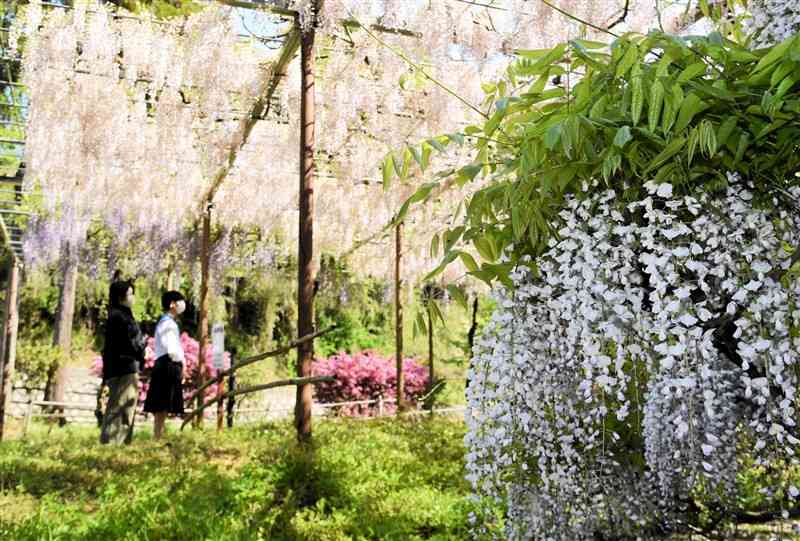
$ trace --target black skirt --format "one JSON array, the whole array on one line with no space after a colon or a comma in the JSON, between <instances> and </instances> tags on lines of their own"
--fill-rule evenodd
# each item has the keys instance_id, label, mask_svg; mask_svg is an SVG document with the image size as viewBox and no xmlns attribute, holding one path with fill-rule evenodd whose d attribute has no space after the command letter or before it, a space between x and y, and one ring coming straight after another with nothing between
<instances>
[{"instance_id":1,"label":"black skirt","mask_svg":"<svg viewBox=\"0 0 800 541\"><path fill-rule=\"evenodd\" d=\"M157 359L154 365L144 406L144 411L152 413L166 412L180 415L184 414L184 406L182 380L182 363L173 361L167 354Z\"/></svg>"}]
</instances>

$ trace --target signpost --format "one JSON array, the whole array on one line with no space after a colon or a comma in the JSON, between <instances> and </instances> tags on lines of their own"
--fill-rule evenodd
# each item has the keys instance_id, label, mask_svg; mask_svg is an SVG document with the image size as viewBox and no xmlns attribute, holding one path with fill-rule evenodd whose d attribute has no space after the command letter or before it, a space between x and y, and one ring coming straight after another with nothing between
<instances>
[{"instance_id":1,"label":"signpost","mask_svg":"<svg viewBox=\"0 0 800 541\"><path fill-rule=\"evenodd\" d=\"M213 366L215 370L224 370L224 327L222 323L214 323L212 330L212 340L213 362Z\"/></svg>"},{"instance_id":2,"label":"signpost","mask_svg":"<svg viewBox=\"0 0 800 541\"><path fill-rule=\"evenodd\" d=\"M213 368L217 371L225 370L224 361L225 348L224 339L224 327L222 323L215 323L212 328L212 352ZM217 409L217 431L222 430L223 424L223 407L221 399ZM217 384L217 396L220 397L224 394L224 379Z\"/></svg>"}]
</instances>

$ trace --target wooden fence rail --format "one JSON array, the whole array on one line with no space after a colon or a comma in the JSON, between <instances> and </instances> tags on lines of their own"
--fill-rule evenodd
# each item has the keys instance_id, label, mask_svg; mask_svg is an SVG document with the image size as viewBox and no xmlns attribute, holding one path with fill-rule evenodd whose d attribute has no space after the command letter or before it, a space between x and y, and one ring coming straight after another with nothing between
<instances>
[{"instance_id":1,"label":"wooden fence rail","mask_svg":"<svg viewBox=\"0 0 800 541\"><path fill-rule=\"evenodd\" d=\"M96 413L96 407L91 405L75 403L37 400L16 400L12 403L26 405L23 428L23 438L27 437L33 418L41 418L62 417L64 413L42 411L34 413L34 408L47 408L54 407L63 408L65 413L69 411ZM360 419L370 419L386 416L385 406L397 402L392 398L384 398L380 396L376 399L327 403L316 402L313 407L329 410L352 406L377 406L377 411L372 414L356 417ZM428 414L462 413L466 411L466 406L457 406L428 409L422 409L423 401L416 403L417 408L400 413L401 416L414 416ZM294 407L277 408L264 407L260 408L237 408L234 412L234 416L249 413L289 413L293 411ZM228 393L224 396L207 403L199 410L187 409L182 422L182 427L192 418L201 413L209 406L232 393ZM237 391L246 393L276 387L266 383L265 385L251 387ZM138 410L135 415L146 418L148 414ZM97 420L94 416L84 415L77 418ZM324 420L338 417L322 416ZM287 381L275 382L286 386Z\"/></svg>"}]
</instances>

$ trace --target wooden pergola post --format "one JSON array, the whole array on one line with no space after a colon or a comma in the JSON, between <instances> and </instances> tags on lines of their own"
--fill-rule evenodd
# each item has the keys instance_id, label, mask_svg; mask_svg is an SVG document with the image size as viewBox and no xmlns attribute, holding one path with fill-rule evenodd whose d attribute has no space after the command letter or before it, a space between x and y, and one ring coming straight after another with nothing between
<instances>
[{"instance_id":1,"label":"wooden pergola post","mask_svg":"<svg viewBox=\"0 0 800 541\"><path fill-rule=\"evenodd\" d=\"M298 336L312 335L314 329L314 297L313 240L315 153L315 29L313 23L306 28L301 29L301 67L300 158L299 208L298 266ZM311 417L313 398L313 387L308 384L299 384L296 391L295 422L298 440L302 442L310 441L312 433ZM311 377L313 356L313 340L297 347L297 374L299 378ZM316 17L321 7L321 1L316 1L314 7Z\"/></svg>"},{"instance_id":2,"label":"wooden pergola post","mask_svg":"<svg viewBox=\"0 0 800 541\"><path fill-rule=\"evenodd\" d=\"M435 376L434 365L434 333L432 311L431 303L434 302L432 295L432 288L426 301L426 306L428 329L428 343L429 365L429 372L428 393L433 389ZM432 402L431 400L431 409L433 409Z\"/></svg>"},{"instance_id":3,"label":"wooden pergola post","mask_svg":"<svg viewBox=\"0 0 800 541\"><path fill-rule=\"evenodd\" d=\"M395 308L396 374L396 404L398 414L404 407L404 391L403 352L404 347L403 340L403 315L402 292L403 283L402 276L402 251L403 229L404 225L401 221L395 228Z\"/></svg>"},{"instance_id":4,"label":"wooden pergola post","mask_svg":"<svg viewBox=\"0 0 800 541\"><path fill-rule=\"evenodd\" d=\"M209 342L208 329L209 295L211 241L210 237L211 229L211 203L207 203L203 213L201 247L201 277L199 307L199 347L198 370L198 387L202 386L205 380L206 372L205 360ZM200 408L203 404L202 393L198 392L195 398L196 407ZM196 428L202 426L202 416L197 416L195 423Z\"/></svg>"},{"instance_id":5,"label":"wooden pergola post","mask_svg":"<svg viewBox=\"0 0 800 541\"><path fill-rule=\"evenodd\" d=\"M19 322L18 311L18 296L20 276L20 264L16 257L12 256L6 298L5 323L3 327L2 346L0 353L0 441L2 441L5 431L5 418L10 409L13 395L13 383L15 366L17 334Z\"/></svg>"}]
</instances>

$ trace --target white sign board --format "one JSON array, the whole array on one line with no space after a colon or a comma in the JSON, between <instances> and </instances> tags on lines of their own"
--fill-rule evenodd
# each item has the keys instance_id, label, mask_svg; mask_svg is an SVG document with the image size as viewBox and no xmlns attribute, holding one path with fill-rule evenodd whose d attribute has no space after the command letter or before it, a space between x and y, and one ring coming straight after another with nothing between
<instances>
[{"instance_id":1,"label":"white sign board","mask_svg":"<svg viewBox=\"0 0 800 541\"><path fill-rule=\"evenodd\" d=\"M224 342L224 327L222 323L215 323L212 328L212 339L213 365L214 369L219 370L224 369L224 353L225 349Z\"/></svg>"}]
</instances>

